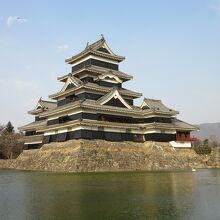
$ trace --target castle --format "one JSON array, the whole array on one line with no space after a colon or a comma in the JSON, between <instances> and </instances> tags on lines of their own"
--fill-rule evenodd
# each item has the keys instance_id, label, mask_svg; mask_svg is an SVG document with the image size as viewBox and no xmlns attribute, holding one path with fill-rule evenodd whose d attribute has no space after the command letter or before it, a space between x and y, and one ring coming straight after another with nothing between
<instances>
[{"instance_id":1,"label":"castle","mask_svg":"<svg viewBox=\"0 0 220 220\"><path fill-rule=\"evenodd\" d=\"M129 90L125 88L123 83L133 78L132 76L119 70L119 63L126 58L115 54L110 48L103 37L91 45L87 44L86 48L80 53L65 60L67 64L71 64L71 73L58 77L58 80L63 83L63 88L58 92L48 96L52 101L39 100L35 108L27 113L35 116L35 121L19 128L19 130L25 132L24 141L25 149L34 149L39 148L45 143L66 141L72 139L103 139L109 141L135 141L139 142L150 141L158 141L169 142L175 147L191 147L191 142L196 139L190 136L191 131L198 129L194 126L177 119L176 117L179 112L169 108L163 104L161 100L145 98L140 106L134 106L134 99L142 97L141 93Z\"/></svg>"}]
</instances>

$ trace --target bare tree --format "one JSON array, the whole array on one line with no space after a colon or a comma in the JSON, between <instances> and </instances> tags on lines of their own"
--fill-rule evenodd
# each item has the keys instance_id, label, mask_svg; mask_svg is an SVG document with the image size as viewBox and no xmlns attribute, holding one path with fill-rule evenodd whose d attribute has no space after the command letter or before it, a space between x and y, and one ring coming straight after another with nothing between
<instances>
[{"instance_id":1,"label":"bare tree","mask_svg":"<svg viewBox=\"0 0 220 220\"><path fill-rule=\"evenodd\" d=\"M22 152L23 148L23 143L22 143L18 140L22 137L21 136L20 134L6 133L4 133L4 134L0 136L0 157L3 159L11 159L15 158Z\"/></svg>"}]
</instances>

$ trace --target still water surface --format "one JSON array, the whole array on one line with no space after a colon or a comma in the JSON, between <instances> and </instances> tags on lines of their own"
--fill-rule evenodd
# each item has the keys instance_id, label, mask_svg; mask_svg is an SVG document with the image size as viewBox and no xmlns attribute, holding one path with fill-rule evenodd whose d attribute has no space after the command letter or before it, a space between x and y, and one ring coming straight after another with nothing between
<instances>
[{"instance_id":1,"label":"still water surface","mask_svg":"<svg viewBox=\"0 0 220 220\"><path fill-rule=\"evenodd\" d=\"M195 172L178 171L162 172L113 173L67 174L6 170L0 170L0 219L14 220L25 219L74 219L114 220L121 219L125 220L134 219L166 219L170 220L175 219L192 219L205 220L220 219L220 169L215 169L205 170L206 169Z\"/></svg>"}]
</instances>

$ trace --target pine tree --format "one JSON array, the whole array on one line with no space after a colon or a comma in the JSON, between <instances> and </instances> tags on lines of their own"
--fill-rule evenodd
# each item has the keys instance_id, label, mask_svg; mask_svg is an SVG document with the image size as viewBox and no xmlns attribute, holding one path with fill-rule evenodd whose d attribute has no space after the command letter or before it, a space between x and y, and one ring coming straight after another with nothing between
<instances>
[{"instance_id":1,"label":"pine tree","mask_svg":"<svg viewBox=\"0 0 220 220\"><path fill-rule=\"evenodd\" d=\"M6 126L5 128L8 133L13 133L14 132L14 128L11 122L9 121Z\"/></svg>"}]
</instances>

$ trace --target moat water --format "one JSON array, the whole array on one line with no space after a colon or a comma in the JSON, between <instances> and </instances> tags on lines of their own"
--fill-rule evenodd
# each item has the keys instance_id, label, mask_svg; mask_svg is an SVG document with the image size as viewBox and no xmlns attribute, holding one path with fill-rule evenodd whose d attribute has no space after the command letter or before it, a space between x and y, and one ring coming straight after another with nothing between
<instances>
[{"instance_id":1,"label":"moat water","mask_svg":"<svg viewBox=\"0 0 220 220\"><path fill-rule=\"evenodd\" d=\"M77 220L86 219L103 220L107 219L115 220L120 219L124 220L159 219L184 219L188 220L192 219L205 220L220 219L220 169L202 169L195 172L187 171L145 172L111 173L68 174L7 170L0 170L0 220L39 219L72 219Z\"/></svg>"}]
</instances>

